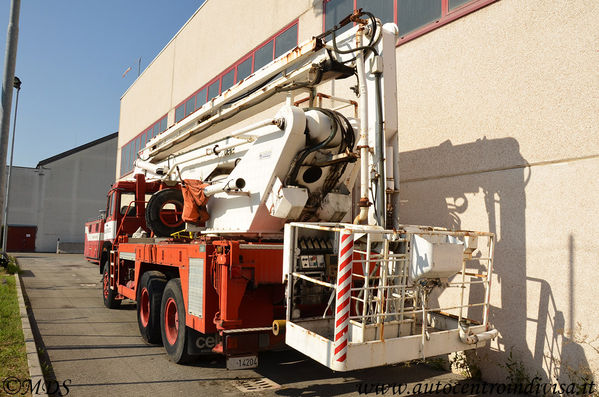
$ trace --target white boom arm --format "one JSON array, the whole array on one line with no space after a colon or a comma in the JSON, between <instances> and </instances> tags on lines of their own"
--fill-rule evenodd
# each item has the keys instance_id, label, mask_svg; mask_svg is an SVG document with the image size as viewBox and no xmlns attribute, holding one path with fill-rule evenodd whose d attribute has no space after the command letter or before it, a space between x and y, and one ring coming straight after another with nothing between
<instances>
[{"instance_id":1,"label":"white boom arm","mask_svg":"<svg viewBox=\"0 0 599 397\"><path fill-rule=\"evenodd\" d=\"M398 166L385 167L385 154L391 155L393 164L398 164L395 71L395 46L397 27L392 24L381 25L360 21L357 25L339 37L326 43L319 37L306 41L207 103L197 111L152 139L139 153L135 172L166 181L196 179L213 184L205 189L205 194L212 197L208 204L209 219L206 232L268 234L280 233L285 222L291 220L318 221L352 221L352 204L358 204L361 208L354 222L385 226L388 207L393 208L396 214L399 181ZM357 75L359 92L358 119L347 117L332 109L301 109L290 104L291 95L298 91L309 92L311 105L319 87L332 80ZM273 117L232 130L250 116L272 108L278 103L285 103ZM351 194L359 170L361 174L360 197L352 200ZM391 194L392 206L387 205L387 194ZM361 156L358 170L356 159ZM355 49L368 46L365 51Z\"/></svg>"}]
</instances>

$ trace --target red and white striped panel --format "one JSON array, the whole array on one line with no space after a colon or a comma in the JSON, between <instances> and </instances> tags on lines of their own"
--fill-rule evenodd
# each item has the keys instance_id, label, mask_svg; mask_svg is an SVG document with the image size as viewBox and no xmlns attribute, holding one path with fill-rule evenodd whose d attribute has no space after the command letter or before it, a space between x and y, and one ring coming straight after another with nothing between
<instances>
[{"instance_id":1,"label":"red and white striped panel","mask_svg":"<svg viewBox=\"0 0 599 397\"><path fill-rule=\"evenodd\" d=\"M339 362L345 362L346 358L348 339L351 293L353 245L354 243L353 235L350 231L342 231L340 234L340 241L338 263L337 285L336 290L337 294L336 299L334 353L334 359Z\"/></svg>"}]
</instances>

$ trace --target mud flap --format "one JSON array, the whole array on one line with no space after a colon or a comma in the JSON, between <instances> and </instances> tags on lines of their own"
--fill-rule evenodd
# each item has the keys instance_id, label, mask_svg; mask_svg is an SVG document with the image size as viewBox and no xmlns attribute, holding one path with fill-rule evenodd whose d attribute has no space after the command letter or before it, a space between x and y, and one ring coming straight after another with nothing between
<instances>
[{"instance_id":1,"label":"mud flap","mask_svg":"<svg viewBox=\"0 0 599 397\"><path fill-rule=\"evenodd\" d=\"M219 341L219 337L217 333L209 334L203 334L197 331L187 327L187 336L188 340L187 349L188 354L195 355L205 355L214 354L213 349L217 345Z\"/></svg>"}]
</instances>

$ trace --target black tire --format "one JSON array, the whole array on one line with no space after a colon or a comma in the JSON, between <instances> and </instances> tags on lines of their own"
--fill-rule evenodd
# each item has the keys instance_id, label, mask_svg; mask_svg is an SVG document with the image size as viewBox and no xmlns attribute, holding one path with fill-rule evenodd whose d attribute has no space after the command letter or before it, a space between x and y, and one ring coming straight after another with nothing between
<instances>
[{"instance_id":1,"label":"black tire","mask_svg":"<svg viewBox=\"0 0 599 397\"><path fill-rule=\"evenodd\" d=\"M158 237L167 237L176 232L184 229L184 223L181 218L184 202L182 192L177 189L164 189L153 194L148 202L145 214L146 224L154 233ZM173 217L177 219L171 219L168 223L161 215L162 208L169 203L175 205L177 214Z\"/></svg>"},{"instance_id":2,"label":"black tire","mask_svg":"<svg viewBox=\"0 0 599 397\"><path fill-rule=\"evenodd\" d=\"M169 357L174 363L183 364L189 362L194 357L188 353L187 343L189 343L188 332L186 332L185 319L185 308L181 288L180 278L174 278L167 283L162 297L160 317L162 342ZM178 317L179 321L174 320Z\"/></svg>"},{"instance_id":3,"label":"black tire","mask_svg":"<svg viewBox=\"0 0 599 397\"><path fill-rule=\"evenodd\" d=\"M166 278L161 272L155 271L147 271L142 276L140 280L137 292L137 317L140 333L144 341L150 344L161 344L160 318L161 302L162 296L166 283Z\"/></svg>"},{"instance_id":4,"label":"black tire","mask_svg":"<svg viewBox=\"0 0 599 397\"><path fill-rule=\"evenodd\" d=\"M109 272L110 266L108 262L104 266L102 282L103 301L105 306L110 309L115 309L119 307L122 301L122 300L116 298L118 294L115 290L110 289L110 274Z\"/></svg>"}]
</instances>

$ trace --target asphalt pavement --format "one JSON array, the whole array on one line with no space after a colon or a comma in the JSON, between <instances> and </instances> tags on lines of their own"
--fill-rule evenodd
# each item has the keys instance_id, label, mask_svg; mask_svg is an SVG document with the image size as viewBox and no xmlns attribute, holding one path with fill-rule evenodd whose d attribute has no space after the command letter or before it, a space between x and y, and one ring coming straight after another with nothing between
<instances>
[{"instance_id":1,"label":"asphalt pavement","mask_svg":"<svg viewBox=\"0 0 599 397\"><path fill-rule=\"evenodd\" d=\"M33 313L32 326L37 332L43 360L48 362L47 377L67 386L70 396L122 395L135 396L168 396L173 395L216 396L258 395L273 396L342 396L359 395L360 388L367 388L375 396L374 385L379 387L378 395L393 395L401 384L409 384L404 396L418 383L442 386L449 383L464 385L468 382L457 375L425 365L393 366L343 373L336 373L293 350L260 354L260 366L253 370L228 371L225 367L225 361L221 356L206 357L191 365L178 365L169 361L162 346L149 346L139 336L134 302L128 301L118 310L109 310L103 306L101 295L101 279L97 266L87 262L80 254L41 254L24 253L15 255L23 271L22 279ZM61 386L62 395L66 395L67 389Z\"/></svg>"}]
</instances>

